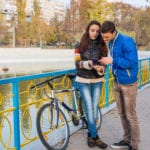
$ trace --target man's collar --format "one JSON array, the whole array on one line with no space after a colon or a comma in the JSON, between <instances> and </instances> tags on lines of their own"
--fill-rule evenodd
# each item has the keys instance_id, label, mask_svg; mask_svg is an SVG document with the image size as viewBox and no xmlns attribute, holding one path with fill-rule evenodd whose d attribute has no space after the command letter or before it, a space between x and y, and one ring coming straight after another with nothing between
<instances>
[{"instance_id":1,"label":"man's collar","mask_svg":"<svg viewBox=\"0 0 150 150\"><path fill-rule=\"evenodd\" d=\"M116 32L115 35L115 37L109 42L111 42L115 41L118 37L119 33L116 29L114 32Z\"/></svg>"}]
</instances>

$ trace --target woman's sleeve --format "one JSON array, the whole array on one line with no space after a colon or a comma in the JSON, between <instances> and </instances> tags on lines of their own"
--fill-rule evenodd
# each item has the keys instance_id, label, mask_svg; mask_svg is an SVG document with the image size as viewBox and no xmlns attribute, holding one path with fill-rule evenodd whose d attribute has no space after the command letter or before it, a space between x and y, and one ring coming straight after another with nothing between
<instances>
[{"instance_id":1,"label":"woman's sleeve","mask_svg":"<svg viewBox=\"0 0 150 150\"><path fill-rule=\"evenodd\" d=\"M78 48L75 48L75 58L74 56L75 63L75 67L78 68L83 68L89 70L91 70L92 69L91 60L87 60L85 61L84 59L84 62L81 58L81 55Z\"/></svg>"},{"instance_id":2,"label":"woman's sleeve","mask_svg":"<svg viewBox=\"0 0 150 150\"><path fill-rule=\"evenodd\" d=\"M81 57L79 51L78 47L77 49L76 47L74 52L75 56L74 54L75 65L76 68L81 68Z\"/></svg>"}]
</instances>

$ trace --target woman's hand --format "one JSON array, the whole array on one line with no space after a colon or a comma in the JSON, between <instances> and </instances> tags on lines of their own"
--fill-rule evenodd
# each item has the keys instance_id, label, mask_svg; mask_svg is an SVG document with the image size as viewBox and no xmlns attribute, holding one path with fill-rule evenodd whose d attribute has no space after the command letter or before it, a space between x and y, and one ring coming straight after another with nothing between
<instances>
[{"instance_id":1,"label":"woman's hand","mask_svg":"<svg viewBox=\"0 0 150 150\"><path fill-rule=\"evenodd\" d=\"M81 65L83 69L84 68L90 70L92 69L92 61L90 60L86 61L81 61Z\"/></svg>"},{"instance_id":2,"label":"woman's hand","mask_svg":"<svg viewBox=\"0 0 150 150\"><path fill-rule=\"evenodd\" d=\"M105 70L105 66L97 65L93 65L93 67L98 73L99 74L101 75L104 74Z\"/></svg>"}]
</instances>

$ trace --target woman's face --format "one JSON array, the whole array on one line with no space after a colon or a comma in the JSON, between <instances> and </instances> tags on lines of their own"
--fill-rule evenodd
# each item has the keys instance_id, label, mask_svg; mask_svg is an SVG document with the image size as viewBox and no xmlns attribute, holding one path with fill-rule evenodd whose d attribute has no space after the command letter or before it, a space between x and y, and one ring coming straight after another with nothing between
<instances>
[{"instance_id":1,"label":"woman's face","mask_svg":"<svg viewBox=\"0 0 150 150\"><path fill-rule=\"evenodd\" d=\"M90 26L89 31L89 35L90 39L95 40L98 36L100 33L100 27L98 25L94 24Z\"/></svg>"}]
</instances>

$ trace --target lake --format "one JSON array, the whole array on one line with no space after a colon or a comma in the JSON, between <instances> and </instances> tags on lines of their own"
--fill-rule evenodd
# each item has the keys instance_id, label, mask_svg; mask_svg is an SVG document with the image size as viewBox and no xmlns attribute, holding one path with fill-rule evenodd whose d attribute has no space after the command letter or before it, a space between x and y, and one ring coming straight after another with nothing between
<instances>
[{"instance_id":1,"label":"lake","mask_svg":"<svg viewBox=\"0 0 150 150\"><path fill-rule=\"evenodd\" d=\"M29 74L45 72L57 70L61 70L74 68L74 50L72 49L66 49L68 50L63 49L59 49L51 50L36 48L14 48L16 49L10 48L6 48L4 49L0 48L0 75L2 75L10 74L13 76L21 74ZM1 68L8 68L9 70L4 74L4 73Z\"/></svg>"}]
</instances>

